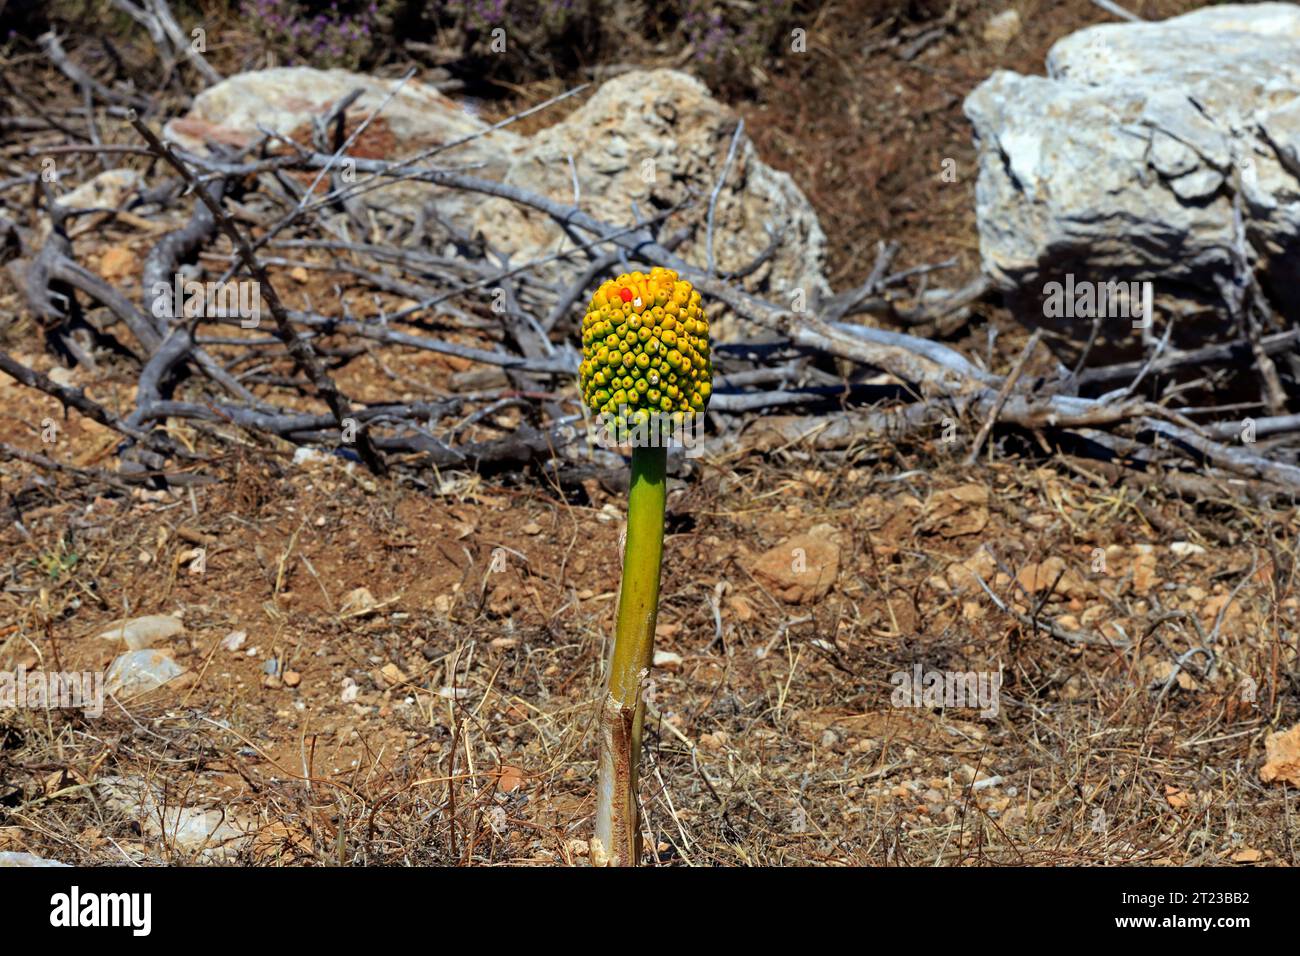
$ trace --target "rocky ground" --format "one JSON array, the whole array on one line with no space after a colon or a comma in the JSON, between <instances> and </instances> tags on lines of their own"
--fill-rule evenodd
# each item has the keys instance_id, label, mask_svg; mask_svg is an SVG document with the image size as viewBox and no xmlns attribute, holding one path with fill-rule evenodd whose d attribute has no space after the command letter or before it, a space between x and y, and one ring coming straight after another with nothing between
<instances>
[{"instance_id":1,"label":"rocky ground","mask_svg":"<svg viewBox=\"0 0 1300 956\"><path fill-rule=\"evenodd\" d=\"M964 466L939 437L863 441L834 454L771 439L765 422L745 432L732 450L693 461L670 483L668 537L642 796L653 857L662 864L1294 864L1297 860L1296 786L1300 786L1296 550L1300 513L1290 502L1253 500L1230 481L1185 493L1014 437L991 444L983 463ZM612 474L558 487L539 470L491 475L438 471L421 481L375 479L355 463L247 440L224 447L218 480L164 491L113 487L8 461L1 465L0 669L106 671L135 645L145 682L120 680L103 713L0 711L0 849L73 863L430 864L582 864L593 806L595 694L613 621L625 489ZM958 257L952 285L975 274L974 154L961 100L997 66L1038 73L1050 42L1105 15L1084 0L1021 4L1019 29L987 24L999 8L963 4L908 58L934 22L883 21L857 6L826 6L815 57L771 66L753 98L736 102L759 156L805 191L826 232L832 286L862 279L882 238L902 241L902 265ZM42 423L57 422L59 459L83 469L111 467L118 436L3 376L0 414L15 446L43 453ZM339 386L360 399L394 383L435 394L474 366L456 357L378 349L338 363ZM129 409L133 384L116 364L68 370L41 348L17 289L2 288L2 339L21 361ZM984 302L952 340L1004 370L1026 340L998 306ZM997 679L994 697L952 702L901 692L933 671ZM133 269L149 237L129 222L90 261L100 275ZM564 82L549 78L482 108L493 119L558 93ZM329 288L286 264L275 271L297 307ZM558 124L577 102L522 123L521 135ZM1193 7L1172 1L1132 5L1153 18ZM179 676L150 688L146 673L162 668ZM957 180L939 180L944 158L956 159ZM148 616L127 641L121 624Z\"/></svg>"},{"instance_id":2,"label":"rocky ground","mask_svg":"<svg viewBox=\"0 0 1300 956\"><path fill-rule=\"evenodd\" d=\"M1184 506L1054 463L963 470L934 460L929 449L880 446L829 467L796 449L704 462L693 480L673 483L644 800L659 860L695 863L1242 863L1295 861L1295 737L1264 738L1295 721L1295 510L1246 510L1228 501ZM124 499L51 497L5 529L8 661L32 669L100 670L126 649L109 627L126 615L169 614L182 623L150 643L185 673L156 690L111 700L103 718L6 716L3 846L73 862L576 863L586 850L594 769L593 696L613 619L622 494L595 484L567 499L545 488L457 479L436 496L380 485L341 464L252 454L232 463L229 483L178 494L141 492ZM915 669L1001 674L995 714L975 699L954 707L894 696ZM1085 630L1116 645L1074 643ZM1215 666L1186 652L1209 644Z\"/></svg>"}]
</instances>

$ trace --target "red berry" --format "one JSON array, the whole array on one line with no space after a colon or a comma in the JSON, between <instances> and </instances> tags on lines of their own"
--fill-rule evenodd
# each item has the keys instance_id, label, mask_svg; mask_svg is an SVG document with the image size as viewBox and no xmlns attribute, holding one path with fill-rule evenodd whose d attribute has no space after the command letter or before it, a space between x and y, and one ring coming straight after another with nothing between
<instances>
[{"instance_id":1,"label":"red berry","mask_svg":"<svg viewBox=\"0 0 1300 956\"><path fill-rule=\"evenodd\" d=\"M630 302L634 298L633 293L630 289L623 287L618 290L618 293L621 299L625 302Z\"/></svg>"}]
</instances>

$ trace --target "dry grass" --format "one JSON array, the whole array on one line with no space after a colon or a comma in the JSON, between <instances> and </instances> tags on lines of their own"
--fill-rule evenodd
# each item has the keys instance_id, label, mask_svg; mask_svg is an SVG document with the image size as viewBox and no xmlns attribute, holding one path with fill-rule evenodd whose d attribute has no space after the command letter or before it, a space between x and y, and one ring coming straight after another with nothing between
<instances>
[{"instance_id":1,"label":"dry grass","mask_svg":"<svg viewBox=\"0 0 1300 956\"><path fill-rule=\"evenodd\" d=\"M1295 692L1294 512L1190 505L1090 483L1052 465L964 471L925 449L858 449L841 462L811 461L801 450L703 463L696 479L673 490L659 647L681 655L681 666L657 671L643 798L659 861L699 864L1224 863L1251 849L1265 862L1296 862L1294 792L1258 782L1264 734L1300 719ZM156 836L103 798L103 778L148 779L168 806L219 807L255 835L224 858L260 864L557 863L580 860L592 808L592 703L613 610L620 499L592 482L567 494L480 487L437 498L387 486L370 491L336 463L296 470L250 459L236 482L186 493L86 505L71 488L3 487L25 500L23 528L4 531L6 628L0 666L101 668L116 650L93 635L128 606L133 614L183 610L188 632L172 648L192 677L90 720L68 712L8 712L0 758L0 842L76 862L192 863L196 852ZM842 545L840 574L827 598L806 607L779 602L749 573L762 550L822 522L837 527ZM1003 672L1000 714L989 720L970 709L892 707L890 675L919 663L929 670ZM1070 613L1093 633L1133 639L1133 649L1081 648L1015 621L976 586L953 588L948 568L986 545L1005 569L987 581L1000 600L1051 621ZM1056 556L1071 568L1054 595L1031 601L1009 581L1029 564ZM1183 679L1162 692L1170 663L1213 632L1215 671L1192 659ZM216 540L204 575L185 572L183 528ZM362 617L341 612L343 594L364 584L384 606ZM299 687L267 686L261 665L271 655L303 674ZM953 512L947 490L970 485L989 489L987 503ZM219 648L221 637L244 629L257 658ZM1091 570L1094 548L1113 548L1104 574ZM1202 544L1204 554L1172 555L1172 540ZM1133 545L1153 545L1155 564L1143 570ZM61 553L72 566L52 577L45 556ZM506 570L491 571L494 549L505 548ZM1245 677L1256 680L1256 702L1242 700ZM345 677L359 685L355 702L343 702Z\"/></svg>"}]
</instances>

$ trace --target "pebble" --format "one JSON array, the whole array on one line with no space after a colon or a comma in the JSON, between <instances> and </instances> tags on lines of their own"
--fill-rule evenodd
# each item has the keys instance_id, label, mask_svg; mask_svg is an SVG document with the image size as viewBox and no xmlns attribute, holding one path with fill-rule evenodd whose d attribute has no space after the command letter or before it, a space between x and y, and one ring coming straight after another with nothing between
<instances>
[{"instance_id":1,"label":"pebble","mask_svg":"<svg viewBox=\"0 0 1300 956\"><path fill-rule=\"evenodd\" d=\"M675 672L681 669L683 658L679 654L669 651L657 650L654 652L653 667Z\"/></svg>"},{"instance_id":2,"label":"pebble","mask_svg":"<svg viewBox=\"0 0 1300 956\"><path fill-rule=\"evenodd\" d=\"M105 688L109 693L120 696L133 696L155 689L180 676L185 671L172 658L168 652L143 649L129 651L116 658L110 666L105 679Z\"/></svg>"},{"instance_id":3,"label":"pebble","mask_svg":"<svg viewBox=\"0 0 1300 956\"><path fill-rule=\"evenodd\" d=\"M0 851L0 868L15 867L67 867L68 864L43 858L35 854L23 852Z\"/></svg>"},{"instance_id":4,"label":"pebble","mask_svg":"<svg viewBox=\"0 0 1300 956\"><path fill-rule=\"evenodd\" d=\"M185 626L179 618L171 615L149 615L128 621L118 622L98 636L106 640L120 640L132 651L142 650L151 647L156 643L184 632Z\"/></svg>"}]
</instances>

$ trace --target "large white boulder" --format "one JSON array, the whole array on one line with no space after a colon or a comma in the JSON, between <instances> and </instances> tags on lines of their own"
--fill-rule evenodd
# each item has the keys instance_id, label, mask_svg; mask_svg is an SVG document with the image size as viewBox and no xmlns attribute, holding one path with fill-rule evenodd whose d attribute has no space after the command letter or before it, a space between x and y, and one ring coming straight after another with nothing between
<instances>
[{"instance_id":1,"label":"large white boulder","mask_svg":"<svg viewBox=\"0 0 1300 956\"><path fill-rule=\"evenodd\" d=\"M689 220L704 221L711 194L721 176L738 118L693 77L674 70L632 71L607 81L587 103L560 122L535 134L511 162L504 181L568 204L576 199L581 210L616 225L632 224L635 209L646 219L685 202L691 203L659 227L661 236L669 236ZM742 270L765 252L776 236L777 244L769 258L744 281L783 299L801 289L808 301L829 290L824 276L826 241L814 209L789 175L767 166L743 132L715 208L714 261L719 273ZM483 203L475 222L493 246L513 254L515 261L575 247L573 239L547 215L520 209L502 199ZM694 265L707 263L706 231L702 226L676 253ZM575 272L573 262L560 267L567 275Z\"/></svg>"},{"instance_id":2,"label":"large white boulder","mask_svg":"<svg viewBox=\"0 0 1300 956\"><path fill-rule=\"evenodd\" d=\"M1109 24L1086 28L1059 41L1049 52L1046 78L999 71L970 94L964 107L974 126L979 150L977 209L983 266L1024 321L1045 327L1057 348L1072 355L1092 331L1090 315L1056 316L1048 301L1052 283L1152 282L1159 325L1162 312L1178 312L1182 341L1227 334L1221 284L1234 279L1234 252L1240 237L1234 222L1234 198L1239 192L1244 238L1255 253L1260 281L1284 315L1300 316L1300 161L1300 8L1287 2L1210 7L1162 22ZM1141 337L1125 317L1105 316L1094 359L1133 349Z\"/></svg>"},{"instance_id":3,"label":"large white boulder","mask_svg":"<svg viewBox=\"0 0 1300 956\"><path fill-rule=\"evenodd\" d=\"M337 105L356 89L364 91L347 109L349 132L375 110L380 111L357 138L347 154L364 159L400 160L441 145L458 144L418 163L422 166L471 167L474 174L498 179L524 141L507 129L493 130L440 91L417 80L388 80L338 69L324 70L305 67L282 67L236 74L198 94L187 114L169 121L163 136L190 151L200 151L210 141L241 148L257 141L267 132L290 138L311 149L314 125L328 118ZM395 181L359 194L364 204L378 209L399 210L411 216L420 205L437 198L439 212L455 224L467 228L480 197L407 180Z\"/></svg>"}]
</instances>

